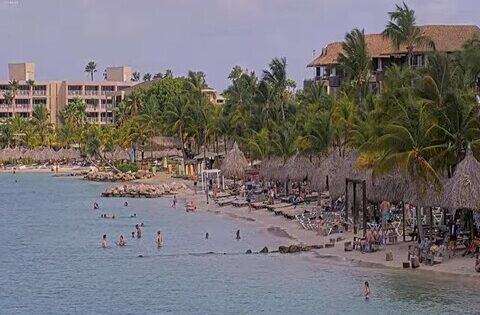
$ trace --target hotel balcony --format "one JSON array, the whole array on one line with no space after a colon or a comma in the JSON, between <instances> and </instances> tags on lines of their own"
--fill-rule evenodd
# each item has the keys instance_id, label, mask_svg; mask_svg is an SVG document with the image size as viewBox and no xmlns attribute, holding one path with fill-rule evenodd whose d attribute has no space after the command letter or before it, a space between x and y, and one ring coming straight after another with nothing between
<instances>
[{"instance_id":1,"label":"hotel balcony","mask_svg":"<svg viewBox=\"0 0 480 315\"><path fill-rule=\"evenodd\" d=\"M79 96L83 95L81 90L68 90L68 95L71 96Z\"/></svg>"}]
</instances>

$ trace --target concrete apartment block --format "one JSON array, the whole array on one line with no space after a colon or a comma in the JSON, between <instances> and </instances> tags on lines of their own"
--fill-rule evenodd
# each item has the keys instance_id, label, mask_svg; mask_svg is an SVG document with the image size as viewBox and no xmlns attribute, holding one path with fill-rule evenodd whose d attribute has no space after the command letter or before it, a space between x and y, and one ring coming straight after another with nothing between
<instances>
[{"instance_id":1,"label":"concrete apartment block","mask_svg":"<svg viewBox=\"0 0 480 315\"><path fill-rule=\"evenodd\" d=\"M130 82L132 77L132 68L129 66L121 66L117 67L107 67L106 70L106 80L109 81L126 82Z\"/></svg>"},{"instance_id":2,"label":"concrete apartment block","mask_svg":"<svg viewBox=\"0 0 480 315\"><path fill-rule=\"evenodd\" d=\"M9 73L9 80L25 81L30 80L35 80L35 64L33 63L11 63L8 65Z\"/></svg>"}]
</instances>

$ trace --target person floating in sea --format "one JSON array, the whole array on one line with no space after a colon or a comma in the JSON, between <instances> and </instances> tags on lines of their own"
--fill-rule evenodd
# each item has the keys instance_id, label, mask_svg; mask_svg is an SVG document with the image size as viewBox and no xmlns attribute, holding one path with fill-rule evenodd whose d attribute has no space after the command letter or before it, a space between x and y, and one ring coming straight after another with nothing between
<instances>
[{"instance_id":1,"label":"person floating in sea","mask_svg":"<svg viewBox=\"0 0 480 315\"><path fill-rule=\"evenodd\" d=\"M107 236L105 235L103 235L103 237L101 241L101 247L103 248L107 248Z\"/></svg>"},{"instance_id":2,"label":"person floating in sea","mask_svg":"<svg viewBox=\"0 0 480 315\"><path fill-rule=\"evenodd\" d=\"M172 205L173 208L177 208L176 207L177 200L176 195L174 195Z\"/></svg>"},{"instance_id":3,"label":"person floating in sea","mask_svg":"<svg viewBox=\"0 0 480 315\"><path fill-rule=\"evenodd\" d=\"M99 206L97 202L94 202L93 207L93 209L99 209Z\"/></svg>"},{"instance_id":4,"label":"person floating in sea","mask_svg":"<svg viewBox=\"0 0 480 315\"><path fill-rule=\"evenodd\" d=\"M364 297L365 299L369 299L370 294L370 290L368 281L365 281L364 285L364 289L363 291Z\"/></svg>"},{"instance_id":5,"label":"person floating in sea","mask_svg":"<svg viewBox=\"0 0 480 315\"><path fill-rule=\"evenodd\" d=\"M158 249L159 248L163 246L163 237L160 230L158 231L157 232L156 241L155 241L157 245Z\"/></svg>"},{"instance_id":6,"label":"person floating in sea","mask_svg":"<svg viewBox=\"0 0 480 315\"><path fill-rule=\"evenodd\" d=\"M236 235L236 239L239 240L241 239L240 234L240 230L237 230Z\"/></svg>"},{"instance_id":7,"label":"person floating in sea","mask_svg":"<svg viewBox=\"0 0 480 315\"><path fill-rule=\"evenodd\" d=\"M125 246L126 244L125 239L124 241L123 235L120 235L120 240L119 238L118 246Z\"/></svg>"},{"instance_id":8,"label":"person floating in sea","mask_svg":"<svg viewBox=\"0 0 480 315\"><path fill-rule=\"evenodd\" d=\"M126 208L128 206L128 202L125 202L124 205Z\"/></svg>"},{"instance_id":9,"label":"person floating in sea","mask_svg":"<svg viewBox=\"0 0 480 315\"><path fill-rule=\"evenodd\" d=\"M129 217L133 217L132 218L136 217L136 213L133 214Z\"/></svg>"},{"instance_id":10,"label":"person floating in sea","mask_svg":"<svg viewBox=\"0 0 480 315\"><path fill-rule=\"evenodd\" d=\"M137 223L135 227L136 228L137 236L138 239L142 237L142 231L139 225Z\"/></svg>"}]
</instances>

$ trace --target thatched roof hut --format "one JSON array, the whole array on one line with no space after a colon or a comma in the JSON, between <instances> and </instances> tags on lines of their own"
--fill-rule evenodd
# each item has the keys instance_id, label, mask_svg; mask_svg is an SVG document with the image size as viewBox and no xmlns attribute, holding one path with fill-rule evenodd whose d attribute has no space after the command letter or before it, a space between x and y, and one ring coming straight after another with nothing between
<instances>
[{"instance_id":1,"label":"thatched roof hut","mask_svg":"<svg viewBox=\"0 0 480 315\"><path fill-rule=\"evenodd\" d=\"M457 165L452 178L446 180L444 187L444 191L442 203L443 206L454 210L459 209L467 209L480 211L480 164L474 156L472 150L468 148L464 159Z\"/></svg>"},{"instance_id":2,"label":"thatched roof hut","mask_svg":"<svg viewBox=\"0 0 480 315\"><path fill-rule=\"evenodd\" d=\"M156 136L151 138L150 138L145 145L140 148L144 150L145 151L160 151L172 149L180 149L181 145L180 140L176 137L170 137Z\"/></svg>"},{"instance_id":3,"label":"thatched roof hut","mask_svg":"<svg viewBox=\"0 0 480 315\"><path fill-rule=\"evenodd\" d=\"M297 153L289 159L287 161L283 167L284 171L282 176L286 179L287 178L293 181L302 181L306 178L311 178L315 171L315 167L311 161L307 158Z\"/></svg>"},{"instance_id":4,"label":"thatched roof hut","mask_svg":"<svg viewBox=\"0 0 480 315\"><path fill-rule=\"evenodd\" d=\"M371 170L367 172L366 189L367 199L371 202L378 203L384 201L389 201L397 203L403 200L405 192L408 186L408 183L405 177L401 175L399 171L395 170L389 173L381 175L375 176Z\"/></svg>"},{"instance_id":5,"label":"thatched roof hut","mask_svg":"<svg viewBox=\"0 0 480 315\"><path fill-rule=\"evenodd\" d=\"M229 151L227 153L221 164L221 170L223 175L228 178L241 178L245 176L245 171L248 167L248 162L243 152L239 148L237 143L235 141L233 148Z\"/></svg>"},{"instance_id":6,"label":"thatched roof hut","mask_svg":"<svg viewBox=\"0 0 480 315\"><path fill-rule=\"evenodd\" d=\"M274 180L279 179L278 175L281 174L281 169L283 165L283 160L280 158L276 157L272 157L262 161L259 172L259 175L264 178L268 180Z\"/></svg>"}]
</instances>

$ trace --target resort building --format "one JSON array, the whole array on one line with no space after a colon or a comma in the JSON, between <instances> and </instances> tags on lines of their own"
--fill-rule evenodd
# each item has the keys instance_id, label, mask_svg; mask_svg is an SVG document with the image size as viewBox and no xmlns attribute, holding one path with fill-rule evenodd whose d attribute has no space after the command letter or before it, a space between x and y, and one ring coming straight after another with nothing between
<instances>
[{"instance_id":1,"label":"resort building","mask_svg":"<svg viewBox=\"0 0 480 315\"><path fill-rule=\"evenodd\" d=\"M104 124L113 123L114 102L111 93L121 91L134 85L136 83L131 81L131 67L127 66L123 67L111 67L106 69L106 80L98 81L81 80L79 81L68 80L62 81L35 81L35 65L32 63L19 63L17 64L9 64L9 80L0 80L0 120L4 120L11 117L15 114L25 118L30 118L35 107L41 104L45 104L50 114L50 122L56 125L60 125L60 119L59 114L68 103L76 98L80 98L84 100L87 106L86 111L88 120L93 123ZM5 96L11 89L11 82L14 80L19 82L11 105Z\"/></svg>"},{"instance_id":2,"label":"resort building","mask_svg":"<svg viewBox=\"0 0 480 315\"><path fill-rule=\"evenodd\" d=\"M370 84L373 89L380 93L384 72L390 65L395 64L399 65L407 62L407 51L406 47L400 47L400 49L396 49L389 39L385 38L382 34L365 34L366 42L371 59L373 72L370 78ZM326 88L328 93L337 93L340 89L341 85L347 80L346 74L338 65L338 57L343 51L342 46L342 42L334 42L328 44L322 51L320 55L310 62L307 67L315 68L314 80L321 81ZM434 42L436 51L451 53L462 50L465 42L477 36L480 38L480 28L475 25L426 25L419 28ZM414 67L424 67L428 61L426 56L433 50L428 47L415 47L412 63Z\"/></svg>"}]
</instances>

